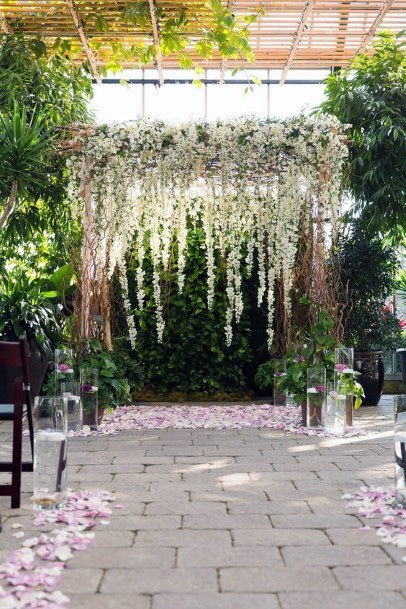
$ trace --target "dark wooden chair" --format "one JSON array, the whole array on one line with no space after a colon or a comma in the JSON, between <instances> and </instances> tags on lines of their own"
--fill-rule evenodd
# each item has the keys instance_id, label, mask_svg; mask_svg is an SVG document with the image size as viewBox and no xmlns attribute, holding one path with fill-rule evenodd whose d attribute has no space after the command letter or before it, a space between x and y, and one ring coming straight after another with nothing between
<instances>
[{"instance_id":1,"label":"dark wooden chair","mask_svg":"<svg viewBox=\"0 0 406 609\"><path fill-rule=\"evenodd\" d=\"M21 471L33 471L34 444L33 431L33 403L31 389L31 380L29 366L29 354L27 341L24 337L17 342L0 342L0 367L19 369L22 373L14 381L13 404L0 404L0 421L12 421L13 425L11 461L4 461L2 456L0 462L0 472L11 472L11 484L0 484L0 496L11 496L11 507L17 509L20 505ZM31 449L31 461L22 461L22 440L23 416L27 417Z\"/></svg>"}]
</instances>

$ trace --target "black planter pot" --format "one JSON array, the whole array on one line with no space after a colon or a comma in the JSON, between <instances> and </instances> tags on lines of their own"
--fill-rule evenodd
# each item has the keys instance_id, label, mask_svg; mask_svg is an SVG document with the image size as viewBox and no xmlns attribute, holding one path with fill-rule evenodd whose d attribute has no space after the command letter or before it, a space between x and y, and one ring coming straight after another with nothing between
<instances>
[{"instance_id":1,"label":"black planter pot","mask_svg":"<svg viewBox=\"0 0 406 609\"><path fill-rule=\"evenodd\" d=\"M31 382L32 393L33 397L38 396L44 380L48 365L48 360L42 353L36 343L29 343L30 360ZM13 399L13 386L15 378L21 375L21 370L17 369L4 368L0 370L0 403L12 403Z\"/></svg>"},{"instance_id":2,"label":"black planter pot","mask_svg":"<svg viewBox=\"0 0 406 609\"><path fill-rule=\"evenodd\" d=\"M370 351L366 352L355 352L354 357L354 370L360 373L356 380L360 383L364 390L365 396L362 401L362 406L376 406L381 398L384 382L384 364L382 351Z\"/></svg>"},{"instance_id":3,"label":"black planter pot","mask_svg":"<svg viewBox=\"0 0 406 609\"><path fill-rule=\"evenodd\" d=\"M402 375L403 389L405 394L406 392L406 348L402 348L397 350L397 353L399 357Z\"/></svg>"}]
</instances>

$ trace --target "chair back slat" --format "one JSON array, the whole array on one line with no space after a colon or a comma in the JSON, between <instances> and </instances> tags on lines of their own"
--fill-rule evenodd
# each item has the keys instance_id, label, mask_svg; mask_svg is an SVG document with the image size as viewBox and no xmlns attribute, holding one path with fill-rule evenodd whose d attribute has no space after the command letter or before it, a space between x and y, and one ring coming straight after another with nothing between
<instances>
[{"instance_id":1,"label":"chair back slat","mask_svg":"<svg viewBox=\"0 0 406 609\"><path fill-rule=\"evenodd\" d=\"M0 366L14 368L22 368L22 362L23 362L20 342L6 342L0 341Z\"/></svg>"}]
</instances>

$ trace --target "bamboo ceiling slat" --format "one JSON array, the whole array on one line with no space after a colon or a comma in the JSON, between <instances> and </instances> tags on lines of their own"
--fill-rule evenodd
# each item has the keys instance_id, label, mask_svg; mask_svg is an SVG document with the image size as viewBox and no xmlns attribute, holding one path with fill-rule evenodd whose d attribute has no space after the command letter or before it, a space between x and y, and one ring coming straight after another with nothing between
<instances>
[{"instance_id":1,"label":"bamboo ceiling slat","mask_svg":"<svg viewBox=\"0 0 406 609\"><path fill-rule=\"evenodd\" d=\"M273 1L233 0L231 6L235 14L245 16L255 12L263 5L264 12L257 21L249 27L251 45L256 57L255 64L246 64L250 67L284 69L284 77L290 68L321 68L347 65L356 53L370 46L374 35L382 29L392 29L395 33L406 30L406 0L313 0L311 10L305 12L310 0L277 0ZM94 64L102 65L108 62L111 55L111 44L116 42L128 47L141 42L154 43L153 32L136 29L123 20L122 11L132 0L73 0L88 42L83 40L73 19L68 0L0 0L0 35L8 30L21 31L28 36L42 35L50 45L58 37L72 40L81 51L77 55L78 60L94 55ZM157 6L171 12L186 8L191 11L188 35L198 37L203 23L207 23L208 15L204 0L154 0ZM221 58L216 53L212 60L203 62L191 51L192 57L203 67L221 67ZM100 32L96 30L96 15L101 15L110 23L110 32ZM176 56L163 57L163 64L167 67L177 67ZM125 62L126 67L138 67L137 60ZM236 62L228 59L227 66L232 68ZM307 19L302 24L304 13ZM224 0L225 6L231 0Z\"/></svg>"}]
</instances>

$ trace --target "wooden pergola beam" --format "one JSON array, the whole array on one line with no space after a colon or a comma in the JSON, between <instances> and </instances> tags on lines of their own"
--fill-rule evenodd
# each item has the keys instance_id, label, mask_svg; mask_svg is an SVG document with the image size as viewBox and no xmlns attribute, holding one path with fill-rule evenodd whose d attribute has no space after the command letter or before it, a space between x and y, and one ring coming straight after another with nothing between
<instances>
[{"instance_id":1,"label":"wooden pergola beam","mask_svg":"<svg viewBox=\"0 0 406 609\"><path fill-rule=\"evenodd\" d=\"M78 11L75 4L74 0L66 0L69 9L75 26L76 26L79 36L93 74L98 84L101 84L101 79L99 71L97 66L97 62L92 50L90 47L84 28L82 20Z\"/></svg>"},{"instance_id":2,"label":"wooden pergola beam","mask_svg":"<svg viewBox=\"0 0 406 609\"><path fill-rule=\"evenodd\" d=\"M5 18L2 12L0 12L0 29L5 33L12 33L13 30Z\"/></svg>"},{"instance_id":3,"label":"wooden pergola beam","mask_svg":"<svg viewBox=\"0 0 406 609\"><path fill-rule=\"evenodd\" d=\"M357 55L361 52L367 47L371 40L374 36L378 28L382 22L385 16L391 8L395 0L384 0L383 4L376 17L370 29L364 37L359 48L358 49L355 55Z\"/></svg>"},{"instance_id":4,"label":"wooden pergola beam","mask_svg":"<svg viewBox=\"0 0 406 609\"><path fill-rule=\"evenodd\" d=\"M291 46L287 60L283 68L280 80L280 85L284 84L287 74L293 61L303 35L307 21L312 12L313 8L315 4L315 0L307 0L306 4L304 8L298 28L294 37L292 46Z\"/></svg>"},{"instance_id":5,"label":"wooden pergola beam","mask_svg":"<svg viewBox=\"0 0 406 609\"><path fill-rule=\"evenodd\" d=\"M163 61L162 54L160 48L160 42L157 22L156 20L155 7L154 0L149 0L150 15L151 19L153 34L154 42L156 53L156 62L160 86L163 86L164 82L163 69Z\"/></svg>"}]
</instances>

